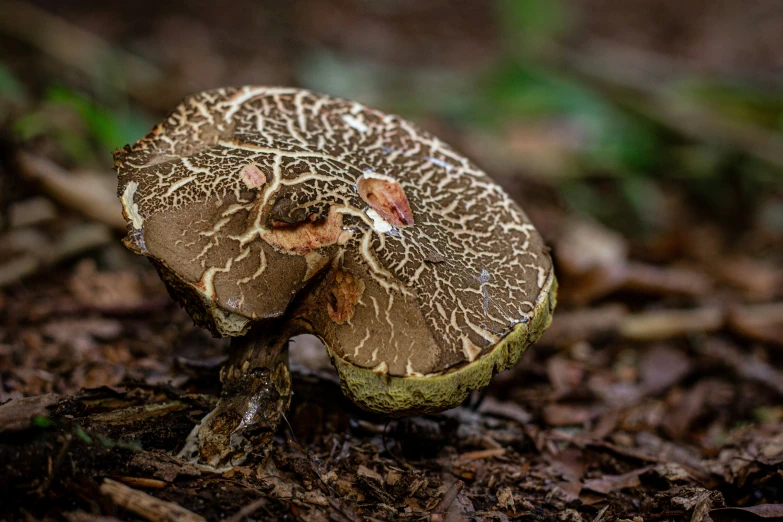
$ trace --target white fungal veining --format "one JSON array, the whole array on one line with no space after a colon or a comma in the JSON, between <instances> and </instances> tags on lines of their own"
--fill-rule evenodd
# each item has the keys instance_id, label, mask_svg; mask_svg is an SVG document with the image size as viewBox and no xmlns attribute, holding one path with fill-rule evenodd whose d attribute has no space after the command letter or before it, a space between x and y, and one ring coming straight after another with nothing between
<instances>
[{"instance_id":1,"label":"white fungal veining","mask_svg":"<svg viewBox=\"0 0 783 522\"><path fill-rule=\"evenodd\" d=\"M372 221L374 230L380 233L384 234L388 233L393 229L392 225L387 222L372 208L368 208L366 211L367 216L369 216Z\"/></svg>"},{"instance_id":2,"label":"white fungal veining","mask_svg":"<svg viewBox=\"0 0 783 522\"><path fill-rule=\"evenodd\" d=\"M123 192L121 200L125 213L131 221L133 228L137 230L141 229L144 221L142 217L139 213L139 207L134 201L134 196L139 185L134 181L130 181Z\"/></svg>"},{"instance_id":3,"label":"white fungal veining","mask_svg":"<svg viewBox=\"0 0 783 522\"><path fill-rule=\"evenodd\" d=\"M291 303L327 279L320 276L339 269L362 281L362 295L350 294L358 285L321 289L329 307L351 303L344 320L332 326L330 349L352 365L397 376L437 375L482 358L519 323L531 320L535 300L553 270L538 233L516 203L480 169L440 140L403 119L351 102L296 89L246 87L210 91L189 97L145 139L116 153L124 213L135 230L144 227L145 254L163 263L212 306L210 321L222 310L251 321L287 315ZM235 335L236 328L217 332L222 335Z\"/></svg>"}]
</instances>

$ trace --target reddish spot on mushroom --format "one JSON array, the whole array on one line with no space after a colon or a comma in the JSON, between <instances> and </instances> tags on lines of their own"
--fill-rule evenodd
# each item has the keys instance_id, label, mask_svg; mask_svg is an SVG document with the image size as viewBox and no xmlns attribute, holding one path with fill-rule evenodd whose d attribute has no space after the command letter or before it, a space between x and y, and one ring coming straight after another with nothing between
<instances>
[{"instance_id":1,"label":"reddish spot on mushroom","mask_svg":"<svg viewBox=\"0 0 783 522\"><path fill-rule=\"evenodd\" d=\"M414 218L406 195L398 181L390 177L369 174L361 176L358 180L356 186L361 198L387 222L396 227L410 226L414 224Z\"/></svg>"},{"instance_id":2,"label":"reddish spot on mushroom","mask_svg":"<svg viewBox=\"0 0 783 522\"><path fill-rule=\"evenodd\" d=\"M335 207L330 207L326 218L314 221L307 219L299 223L291 224L280 222L275 222L273 227L262 232L262 238L276 249L292 255L304 255L321 247L337 244L343 231L342 226L343 218L342 213L336 211Z\"/></svg>"},{"instance_id":3,"label":"reddish spot on mushroom","mask_svg":"<svg viewBox=\"0 0 783 522\"><path fill-rule=\"evenodd\" d=\"M266 177L256 165L252 163L249 163L241 170L241 177L247 188L251 189L260 187L266 183Z\"/></svg>"},{"instance_id":4,"label":"reddish spot on mushroom","mask_svg":"<svg viewBox=\"0 0 783 522\"><path fill-rule=\"evenodd\" d=\"M327 311L330 318L337 324L342 324L353 317L355 306L363 294L364 288L364 283L350 273L342 270L336 270L329 274L327 283L325 287L325 293Z\"/></svg>"},{"instance_id":5,"label":"reddish spot on mushroom","mask_svg":"<svg viewBox=\"0 0 783 522\"><path fill-rule=\"evenodd\" d=\"M202 293L214 301L216 299L216 295L212 281L211 277L208 278L209 270L202 275L202 279L195 283L193 283L193 287L197 289Z\"/></svg>"}]
</instances>

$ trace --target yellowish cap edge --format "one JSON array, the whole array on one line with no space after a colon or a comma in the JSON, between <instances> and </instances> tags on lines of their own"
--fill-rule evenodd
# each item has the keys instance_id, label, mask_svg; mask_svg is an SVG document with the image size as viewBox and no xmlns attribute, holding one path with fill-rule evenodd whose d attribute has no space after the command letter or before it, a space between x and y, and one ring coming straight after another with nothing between
<instances>
[{"instance_id":1,"label":"yellowish cap edge","mask_svg":"<svg viewBox=\"0 0 783 522\"><path fill-rule=\"evenodd\" d=\"M359 406L369 411L396 416L410 415L443 411L460 405L472 390L481 389L487 386L494 374L512 367L528 347L536 342L551 323L554 309L556 305L557 281L552 270L537 298L532 317L529 321L517 324L512 332L504 338L489 352L473 362L446 373L420 377L398 377L380 374L369 369L356 366L344 360L327 347L328 354L339 375L343 393Z\"/></svg>"}]
</instances>

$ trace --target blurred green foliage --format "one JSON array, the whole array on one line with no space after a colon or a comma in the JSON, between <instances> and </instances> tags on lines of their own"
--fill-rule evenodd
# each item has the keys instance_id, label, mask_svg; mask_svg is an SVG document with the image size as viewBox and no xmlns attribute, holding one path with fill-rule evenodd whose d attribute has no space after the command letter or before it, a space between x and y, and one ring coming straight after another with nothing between
<instances>
[{"instance_id":1,"label":"blurred green foliage","mask_svg":"<svg viewBox=\"0 0 783 522\"><path fill-rule=\"evenodd\" d=\"M50 418L43 416L38 415L32 418L32 424L34 427L46 429L52 426L53 422Z\"/></svg>"},{"instance_id":2,"label":"blurred green foliage","mask_svg":"<svg viewBox=\"0 0 783 522\"><path fill-rule=\"evenodd\" d=\"M0 101L6 112L17 112L12 124L12 129L16 138L23 142L40 138L47 138L55 145L65 160L77 165L108 165L111 161L111 153L114 149L135 141L145 134L152 125L151 120L139 111L130 109L126 104L107 104L67 86L59 85L50 86L34 104L29 102L33 97L26 92L24 84L0 63Z\"/></svg>"},{"instance_id":3,"label":"blurred green foliage","mask_svg":"<svg viewBox=\"0 0 783 522\"><path fill-rule=\"evenodd\" d=\"M498 125L509 120L523 121L538 118L564 118L576 125L588 139L582 148L584 165L587 170L615 173L635 173L647 170L654 166L658 144L652 126L647 122L634 118L591 89L553 71L534 64L510 60L501 65L485 85L484 94L486 101L483 116Z\"/></svg>"},{"instance_id":4,"label":"blurred green foliage","mask_svg":"<svg viewBox=\"0 0 783 522\"><path fill-rule=\"evenodd\" d=\"M48 90L45 100L68 109L79 115L89 134L99 145L103 150L109 152L128 143L132 143L144 135L153 124L139 113L126 108L114 109L99 105L88 97L62 86L56 86Z\"/></svg>"},{"instance_id":5,"label":"blurred green foliage","mask_svg":"<svg viewBox=\"0 0 783 522\"><path fill-rule=\"evenodd\" d=\"M12 102L19 102L24 100L26 96L24 86L22 83L4 64L0 63L0 100L6 100Z\"/></svg>"},{"instance_id":6,"label":"blurred green foliage","mask_svg":"<svg viewBox=\"0 0 783 522\"><path fill-rule=\"evenodd\" d=\"M701 104L723 115L739 121L752 123L761 127L776 131L783 131L783 90L777 89L766 89L746 83L732 82L717 83L710 79L694 77L680 83L677 87L677 92L686 98L697 101Z\"/></svg>"},{"instance_id":7,"label":"blurred green foliage","mask_svg":"<svg viewBox=\"0 0 783 522\"><path fill-rule=\"evenodd\" d=\"M616 92L599 89L557 62L557 41L568 33L571 9L563 1L535 0L496 0L498 22L505 32L502 38L506 48L498 64L482 84L473 103L475 110L464 113L467 125L479 124L498 132L510 125L543 120L564 121L580 130L581 143L572 149L575 167L568 173L548 174L565 205L572 211L590 215L626 233L643 233L655 228L664 210L664 185L675 185L687 193L689 199L706 210L747 219L758 199L783 188L783 176L779 168L719 143L706 143L687 138L644 111L636 110L616 97ZM695 76L670 87L682 99L697 104L731 120L760 127L779 134L783 128L783 93L778 90L762 90L752 85L727 83L720 78L704 78Z\"/></svg>"},{"instance_id":8,"label":"blurred green foliage","mask_svg":"<svg viewBox=\"0 0 783 522\"><path fill-rule=\"evenodd\" d=\"M497 0L496 8L500 25L503 30L506 42L518 55L533 56L545 52L554 40L568 29L569 25L567 6L563 0Z\"/></svg>"}]
</instances>

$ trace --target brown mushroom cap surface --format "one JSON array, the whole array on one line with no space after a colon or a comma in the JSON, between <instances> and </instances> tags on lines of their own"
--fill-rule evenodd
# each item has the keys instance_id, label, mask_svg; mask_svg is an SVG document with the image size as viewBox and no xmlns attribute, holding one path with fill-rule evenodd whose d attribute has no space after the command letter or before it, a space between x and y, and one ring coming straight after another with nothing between
<instances>
[{"instance_id":1,"label":"brown mushroom cap surface","mask_svg":"<svg viewBox=\"0 0 783 522\"><path fill-rule=\"evenodd\" d=\"M455 405L470 389L486 385L493 372L512 365L527 345L535 341L550 322L556 285L551 260L537 231L519 206L481 170L440 140L403 119L355 103L294 88L243 87L215 90L191 96L142 140L115 153L121 199L130 230L126 245L153 260L173 294L186 306L196 322L222 336L243 335L255 320L295 315L303 319L326 344L343 381L343 389L364 407L384 411L432 411ZM429 381L443 388L428 398Z\"/></svg>"}]
</instances>

